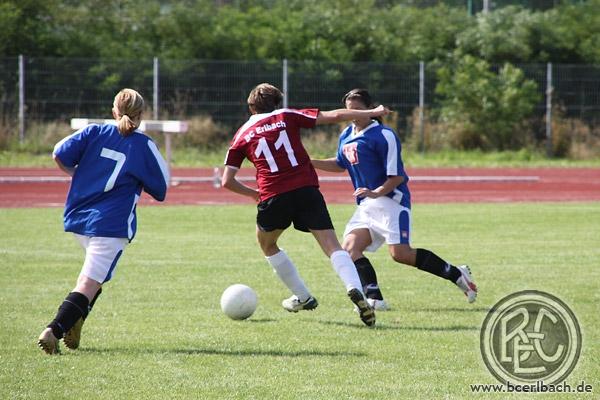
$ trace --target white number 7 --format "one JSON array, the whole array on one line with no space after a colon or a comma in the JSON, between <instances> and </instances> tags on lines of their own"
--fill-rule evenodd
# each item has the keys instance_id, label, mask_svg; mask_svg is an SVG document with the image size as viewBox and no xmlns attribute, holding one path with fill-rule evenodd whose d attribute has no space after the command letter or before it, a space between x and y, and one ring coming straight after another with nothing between
<instances>
[{"instance_id":1,"label":"white number 7","mask_svg":"<svg viewBox=\"0 0 600 400\"><path fill-rule=\"evenodd\" d=\"M114 186L116 179L126 160L126 154L106 148L102 148L100 156L116 161L116 165L105 186L104 192L110 191Z\"/></svg>"},{"instance_id":2,"label":"white number 7","mask_svg":"<svg viewBox=\"0 0 600 400\"><path fill-rule=\"evenodd\" d=\"M283 146L286 151L289 160L293 168L298 165L295 155L288 136L286 131L282 130L279 134L278 140L274 143L275 147L275 151L279 149ZM268 146L266 139L264 137L259 139L259 142L255 150L255 156L258 157L262 154L264 154L266 160L269 165L271 172L277 172L279 169L274 159L273 155Z\"/></svg>"}]
</instances>

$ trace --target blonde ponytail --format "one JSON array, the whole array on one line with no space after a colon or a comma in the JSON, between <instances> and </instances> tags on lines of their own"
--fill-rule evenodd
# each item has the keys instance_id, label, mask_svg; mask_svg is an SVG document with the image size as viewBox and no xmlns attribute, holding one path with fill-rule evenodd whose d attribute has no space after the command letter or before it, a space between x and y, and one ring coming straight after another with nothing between
<instances>
[{"instance_id":1,"label":"blonde ponytail","mask_svg":"<svg viewBox=\"0 0 600 400\"><path fill-rule=\"evenodd\" d=\"M139 125L140 124L136 125L128 115L122 115L118 121L117 125L118 129L121 134L125 135L129 134L135 130Z\"/></svg>"},{"instance_id":2,"label":"blonde ponytail","mask_svg":"<svg viewBox=\"0 0 600 400\"><path fill-rule=\"evenodd\" d=\"M118 93L115 97L113 105L113 109L117 122L117 126L120 133L125 136L130 134L140 126L142 113L144 106L144 99L138 92L132 89L125 88Z\"/></svg>"}]
</instances>

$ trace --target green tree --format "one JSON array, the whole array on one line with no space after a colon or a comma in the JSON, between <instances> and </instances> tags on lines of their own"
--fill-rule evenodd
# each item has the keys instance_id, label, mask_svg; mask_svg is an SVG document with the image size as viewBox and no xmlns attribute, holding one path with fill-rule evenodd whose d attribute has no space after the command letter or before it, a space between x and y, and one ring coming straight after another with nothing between
<instances>
[{"instance_id":1,"label":"green tree","mask_svg":"<svg viewBox=\"0 0 600 400\"><path fill-rule=\"evenodd\" d=\"M523 72L507 62L495 73L486 61L468 55L459 58L453 65L440 68L438 72L439 81L436 90L442 106L440 112L441 119L449 125L452 132L451 139L452 145L462 148L503 149L517 148L523 144L524 137L521 125L530 114L539 98L535 82L525 79Z\"/></svg>"},{"instance_id":2,"label":"green tree","mask_svg":"<svg viewBox=\"0 0 600 400\"><path fill-rule=\"evenodd\" d=\"M511 6L486 14L481 13L474 17L477 23L457 36L457 51L461 54L469 54L493 63L502 62L524 62L530 59L532 51L529 45L530 26L533 17L531 12L515 6Z\"/></svg>"},{"instance_id":3,"label":"green tree","mask_svg":"<svg viewBox=\"0 0 600 400\"><path fill-rule=\"evenodd\" d=\"M555 26L560 27L561 33L566 35L573 43L578 56L577 62L591 64L600 64L600 0L588 0L581 4L566 6L558 10L559 18Z\"/></svg>"},{"instance_id":4,"label":"green tree","mask_svg":"<svg viewBox=\"0 0 600 400\"><path fill-rule=\"evenodd\" d=\"M449 7L442 3L434 7L422 9L403 6L396 6L381 13L382 29L387 33L377 55L377 59L394 62L406 62L444 60L454 51L458 35L473 25L474 21L461 9Z\"/></svg>"},{"instance_id":5,"label":"green tree","mask_svg":"<svg viewBox=\"0 0 600 400\"><path fill-rule=\"evenodd\" d=\"M55 55L58 44L53 32L52 10L56 9L58 0L39 1L33 0L0 0L0 55L15 56L20 54L37 55Z\"/></svg>"}]
</instances>

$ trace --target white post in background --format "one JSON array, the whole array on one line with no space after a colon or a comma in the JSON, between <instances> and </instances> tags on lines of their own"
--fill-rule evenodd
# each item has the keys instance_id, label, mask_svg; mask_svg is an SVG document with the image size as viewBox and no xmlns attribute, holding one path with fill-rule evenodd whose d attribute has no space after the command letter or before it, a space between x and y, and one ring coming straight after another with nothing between
<instances>
[{"instance_id":1,"label":"white post in background","mask_svg":"<svg viewBox=\"0 0 600 400\"><path fill-rule=\"evenodd\" d=\"M547 77L546 100L546 122L547 156L552 158L553 154L552 131L552 94L553 90L552 83L552 63L547 63Z\"/></svg>"},{"instance_id":2,"label":"white post in background","mask_svg":"<svg viewBox=\"0 0 600 400\"><path fill-rule=\"evenodd\" d=\"M425 62L421 61L419 63L419 128L420 140L421 152L424 153L425 151L425 145L424 122L424 99L425 95L424 86L425 82L424 63Z\"/></svg>"},{"instance_id":3,"label":"white post in background","mask_svg":"<svg viewBox=\"0 0 600 400\"><path fill-rule=\"evenodd\" d=\"M159 62L157 57L154 57L153 62L153 119L158 121L159 107L159 85L158 81L159 73Z\"/></svg>"},{"instance_id":4,"label":"white post in background","mask_svg":"<svg viewBox=\"0 0 600 400\"><path fill-rule=\"evenodd\" d=\"M24 60L23 55L19 55L18 60L18 69L19 83L18 81L19 89L19 107L18 111L19 127L19 140L21 144L24 141L25 135L25 94L24 87L25 83L24 68Z\"/></svg>"},{"instance_id":5,"label":"white post in background","mask_svg":"<svg viewBox=\"0 0 600 400\"><path fill-rule=\"evenodd\" d=\"M283 108L287 108L288 106L288 60L283 58L282 79L283 103Z\"/></svg>"},{"instance_id":6,"label":"white post in background","mask_svg":"<svg viewBox=\"0 0 600 400\"><path fill-rule=\"evenodd\" d=\"M153 119L158 121L159 111L159 61L157 57L153 57ZM171 176L171 156L172 152L171 133L169 132L164 132L166 161L168 166L169 173Z\"/></svg>"},{"instance_id":7,"label":"white post in background","mask_svg":"<svg viewBox=\"0 0 600 400\"><path fill-rule=\"evenodd\" d=\"M489 0L483 0L483 10L482 10L484 14L490 13L489 12Z\"/></svg>"}]
</instances>

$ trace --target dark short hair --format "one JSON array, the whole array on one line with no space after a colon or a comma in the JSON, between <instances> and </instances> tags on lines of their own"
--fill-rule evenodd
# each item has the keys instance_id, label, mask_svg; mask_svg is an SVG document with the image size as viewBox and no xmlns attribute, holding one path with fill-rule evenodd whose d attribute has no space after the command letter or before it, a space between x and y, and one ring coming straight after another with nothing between
<instances>
[{"instance_id":1,"label":"dark short hair","mask_svg":"<svg viewBox=\"0 0 600 400\"><path fill-rule=\"evenodd\" d=\"M369 93L366 89L356 88L351 90L342 97L342 102L345 106L346 101L350 99L354 99L358 100L363 103L365 107L370 108L374 105L373 104L372 99Z\"/></svg>"},{"instance_id":2,"label":"dark short hair","mask_svg":"<svg viewBox=\"0 0 600 400\"><path fill-rule=\"evenodd\" d=\"M261 83L252 89L248 97L247 102L248 104L255 112L260 113L270 112L281 107L283 96L282 92L276 87L267 83Z\"/></svg>"}]
</instances>

